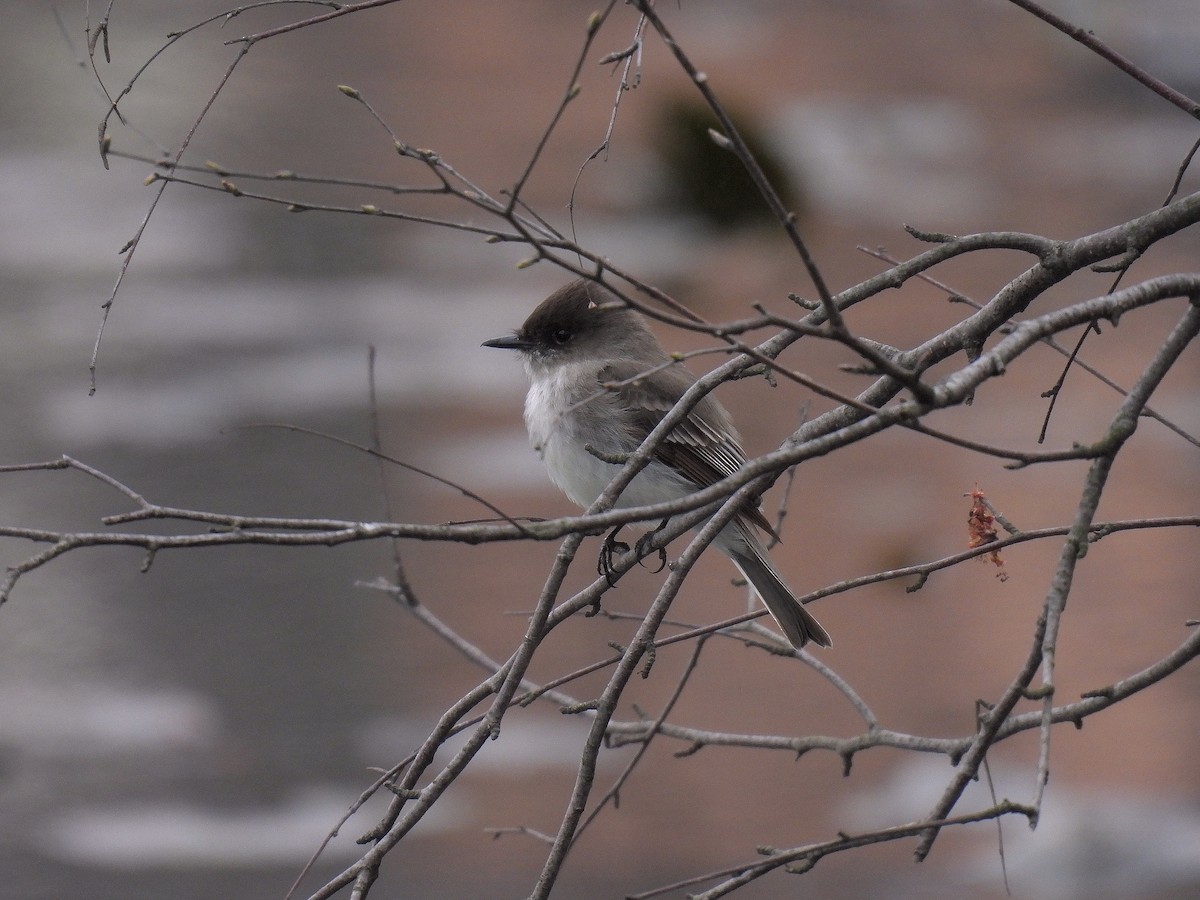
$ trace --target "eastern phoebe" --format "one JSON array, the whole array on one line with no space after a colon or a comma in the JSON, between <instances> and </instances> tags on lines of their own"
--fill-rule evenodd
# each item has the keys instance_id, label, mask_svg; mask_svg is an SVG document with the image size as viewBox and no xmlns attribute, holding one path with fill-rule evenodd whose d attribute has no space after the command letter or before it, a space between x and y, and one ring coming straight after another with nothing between
<instances>
[{"instance_id":1,"label":"eastern phoebe","mask_svg":"<svg viewBox=\"0 0 1200 900\"><path fill-rule=\"evenodd\" d=\"M513 335L486 341L482 346L520 351L531 385L525 401L524 418L534 448L541 455L555 484L573 501L586 509L605 489L623 466L608 460L634 452L695 380L666 354L641 317L607 289L587 280L577 280L557 290L538 306ZM624 489L615 506L625 508L673 501L736 473L747 460L728 412L711 395L705 395L656 449L651 460ZM826 648L832 644L826 631L798 602L771 563L755 529L772 530L757 506L746 504L713 541L750 582L793 646L800 649L809 639Z\"/></svg>"}]
</instances>

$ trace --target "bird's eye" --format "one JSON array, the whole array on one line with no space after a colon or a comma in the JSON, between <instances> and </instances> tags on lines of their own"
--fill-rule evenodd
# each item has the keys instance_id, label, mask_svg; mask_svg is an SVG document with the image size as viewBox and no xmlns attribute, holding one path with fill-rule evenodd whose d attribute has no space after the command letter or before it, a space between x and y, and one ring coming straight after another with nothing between
<instances>
[{"instance_id":1,"label":"bird's eye","mask_svg":"<svg viewBox=\"0 0 1200 900\"><path fill-rule=\"evenodd\" d=\"M571 331L565 328L560 328L553 332L552 337L553 342L557 345L564 345L568 343L572 336Z\"/></svg>"}]
</instances>

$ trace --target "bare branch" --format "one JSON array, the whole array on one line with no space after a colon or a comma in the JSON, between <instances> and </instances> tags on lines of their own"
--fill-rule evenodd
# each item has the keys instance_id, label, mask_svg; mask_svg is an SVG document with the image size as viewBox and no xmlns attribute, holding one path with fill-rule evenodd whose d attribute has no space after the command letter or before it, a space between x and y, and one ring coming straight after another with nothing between
<instances>
[{"instance_id":1,"label":"bare branch","mask_svg":"<svg viewBox=\"0 0 1200 900\"><path fill-rule=\"evenodd\" d=\"M1117 67L1143 85L1194 118L1200 119L1200 104L1150 74L1099 40L1091 31L1072 24L1051 12L1032 0L1009 0L1015 5L1031 13L1078 42Z\"/></svg>"}]
</instances>

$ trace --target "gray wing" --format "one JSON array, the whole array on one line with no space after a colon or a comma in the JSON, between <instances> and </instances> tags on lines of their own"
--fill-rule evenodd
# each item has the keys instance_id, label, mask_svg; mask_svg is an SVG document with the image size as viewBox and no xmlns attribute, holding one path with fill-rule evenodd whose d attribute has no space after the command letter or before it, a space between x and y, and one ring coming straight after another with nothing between
<instances>
[{"instance_id":1,"label":"gray wing","mask_svg":"<svg viewBox=\"0 0 1200 900\"><path fill-rule=\"evenodd\" d=\"M710 394L704 397L658 446L654 457L674 468L701 487L706 487L737 472L747 460L730 416L721 404ZM679 365L656 371L652 377L644 377L644 370L633 363L623 361L609 364L598 374L602 384L610 385L617 402L628 412L632 427L631 440L639 445L666 415L696 379ZM742 515L755 525L773 534L770 524L755 506L747 506Z\"/></svg>"}]
</instances>

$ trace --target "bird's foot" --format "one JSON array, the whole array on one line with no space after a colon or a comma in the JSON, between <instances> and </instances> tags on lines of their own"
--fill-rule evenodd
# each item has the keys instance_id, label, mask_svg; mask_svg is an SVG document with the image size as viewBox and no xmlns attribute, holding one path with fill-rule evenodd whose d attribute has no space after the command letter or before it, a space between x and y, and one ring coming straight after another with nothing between
<instances>
[{"instance_id":1,"label":"bird's foot","mask_svg":"<svg viewBox=\"0 0 1200 900\"><path fill-rule=\"evenodd\" d=\"M656 574L664 569L667 563L667 556L665 548L652 549L650 545L656 535L666 526L669 519L663 519L656 528L640 537L636 543L635 548L637 553L639 564L644 564L645 559L653 552L658 556L658 567L652 571Z\"/></svg>"},{"instance_id":2,"label":"bird's foot","mask_svg":"<svg viewBox=\"0 0 1200 900\"><path fill-rule=\"evenodd\" d=\"M608 534L603 543L599 554L597 568L598 574L604 576L610 587L615 586L614 558L629 552L630 547L627 543L617 540L616 537L622 526L618 525Z\"/></svg>"}]
</instances>

